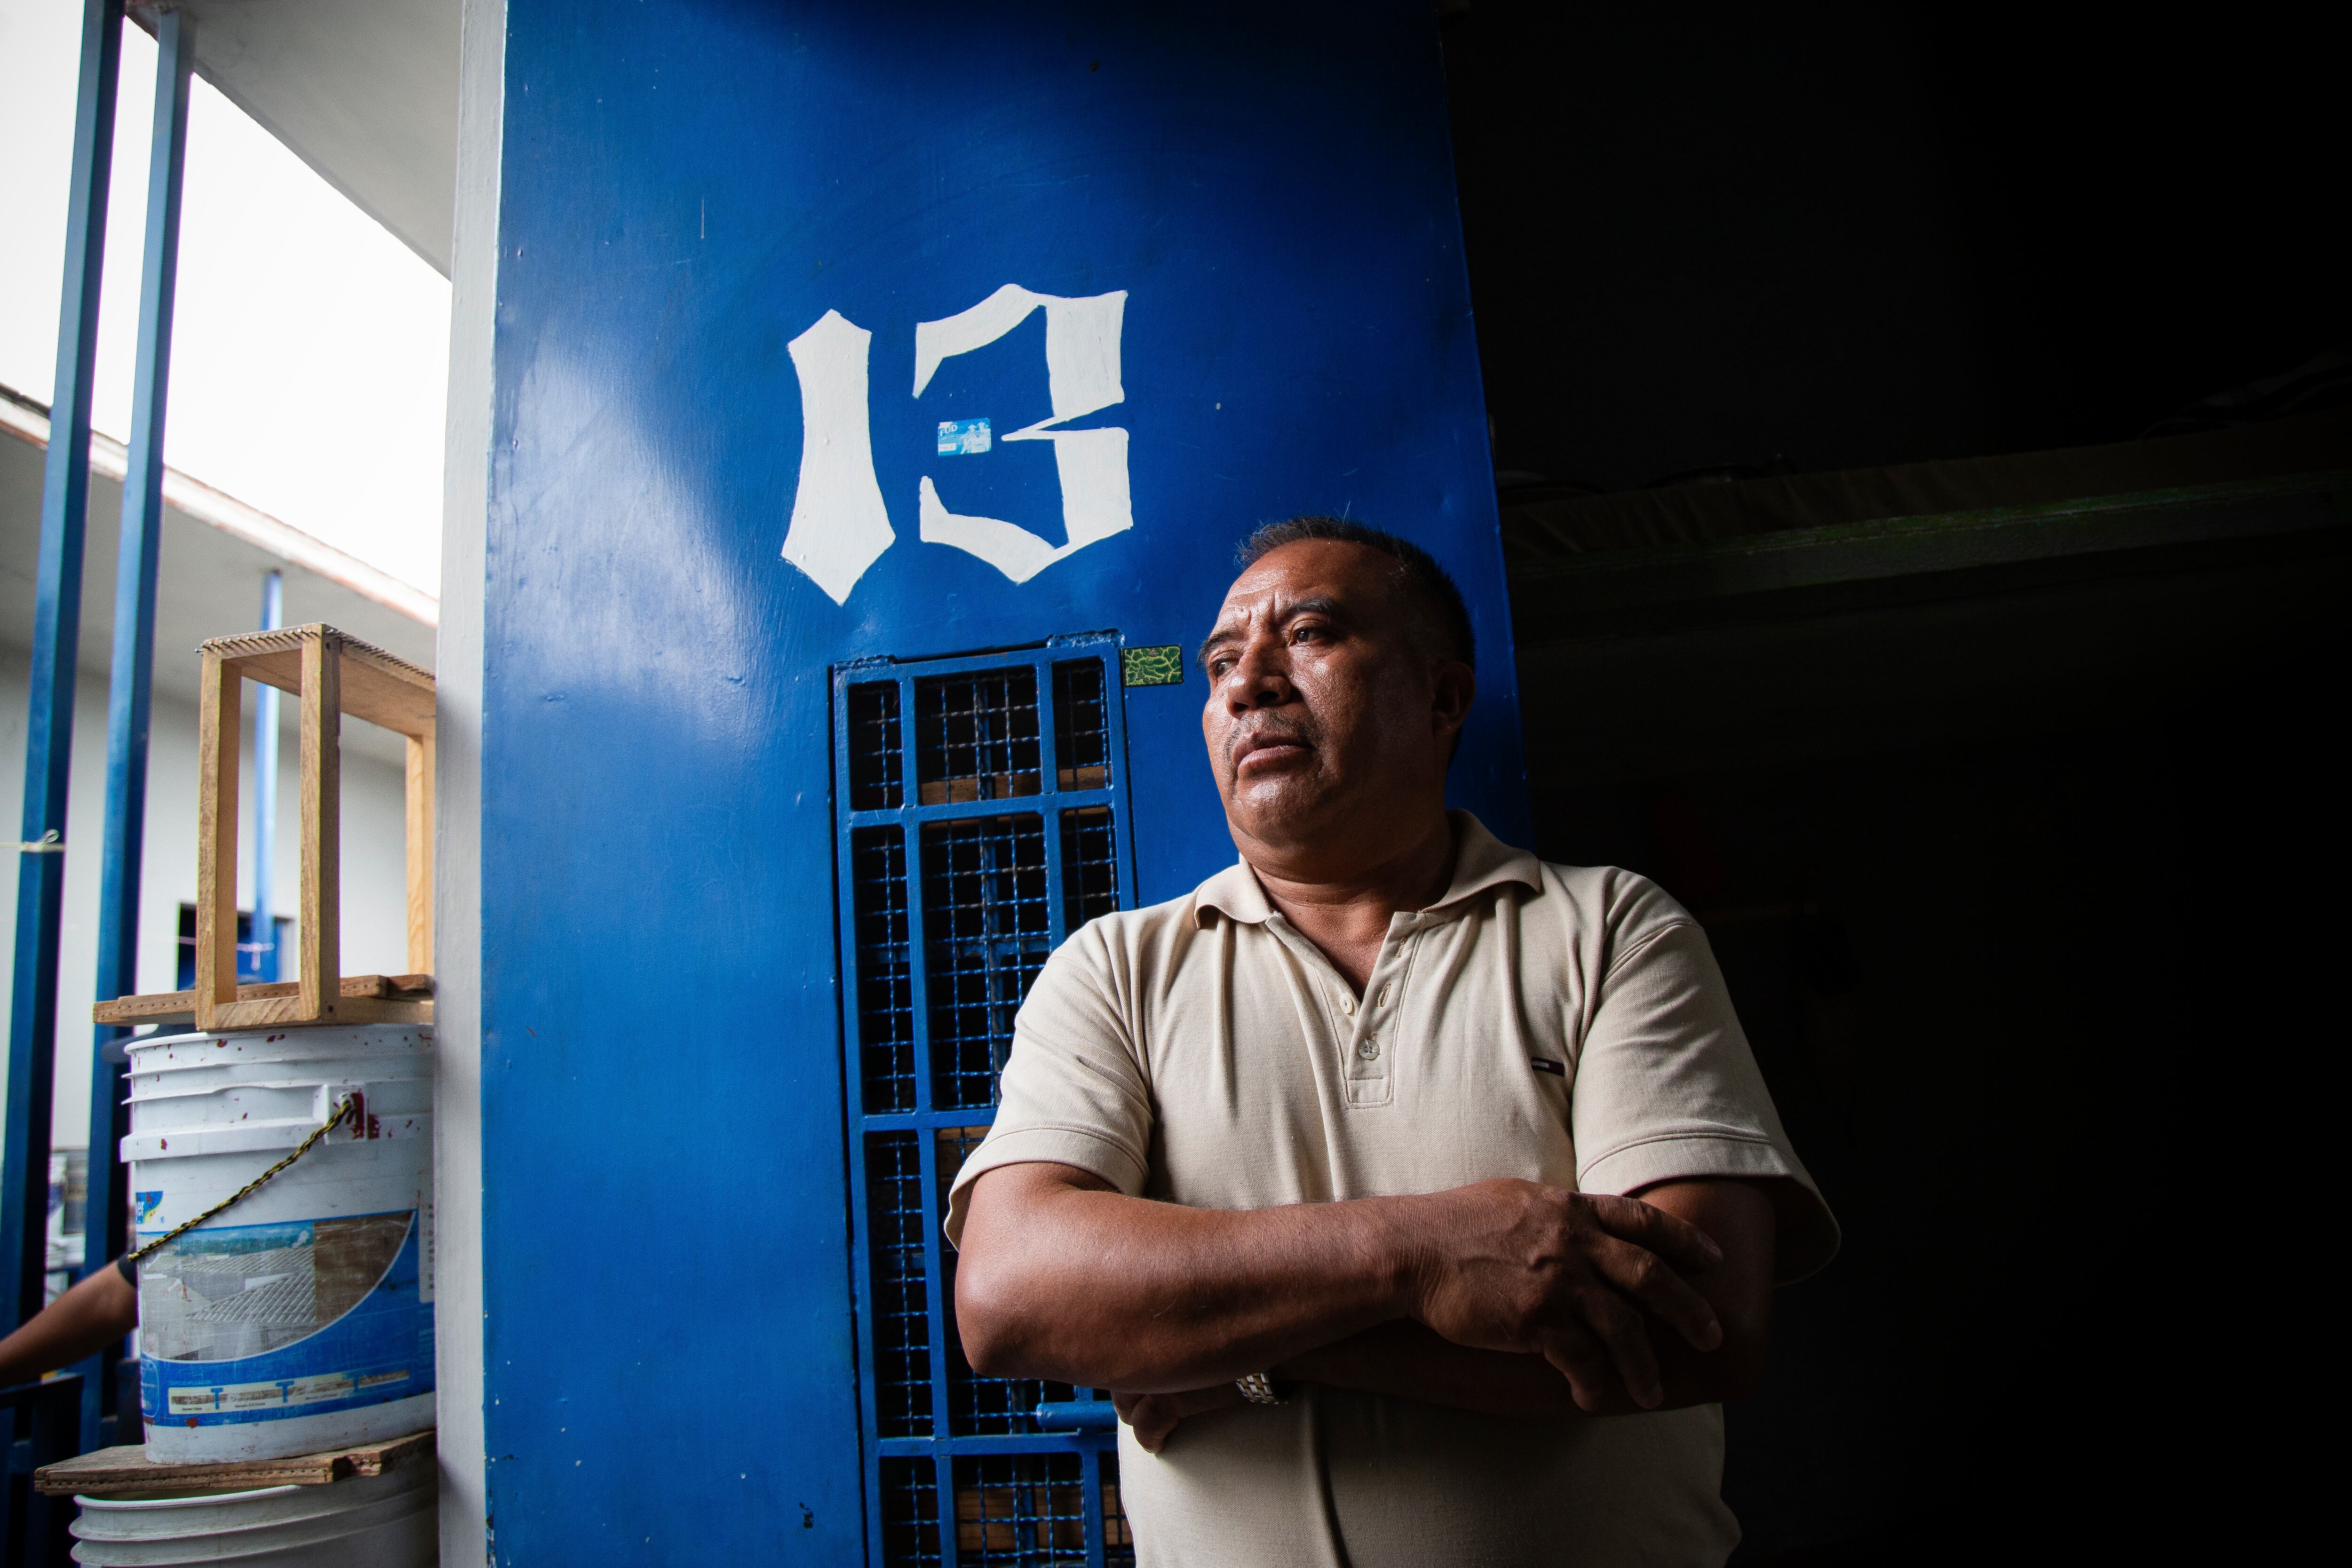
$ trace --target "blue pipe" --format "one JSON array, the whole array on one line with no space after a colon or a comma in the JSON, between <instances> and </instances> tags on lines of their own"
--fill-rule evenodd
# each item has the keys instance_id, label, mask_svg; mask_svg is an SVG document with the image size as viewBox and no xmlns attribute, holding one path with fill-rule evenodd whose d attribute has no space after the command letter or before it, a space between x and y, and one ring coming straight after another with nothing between
<instances>
[{"instance_id":1,"label":"blue pipe","mask_svg":"<svg viewBox=\"0 0 2352 1568\"><path fill-rule=\"evenodd\" d=\"M65 841L79 628L92 397L123 0L85 0L55 384L45 475L31 659L21 840L27 846ZM0 1310L11 1329L42 1309L63 867L63 854L21 848L6 1091L5 1153L0 1153L0 1258L16 1264L16 1288Z\"/></svg>"},{"instance_id":2,"label":"blue pipe","mask_svg":"<svg viewBox=\"0 0 2352 1568\"><path fill-rule=\"evenodd\" d=\"M172 10L155 18L158 59L148 185L132 420L120 531L109 710L106 806L98 931L97 997L101 1001L137 993L139 933L167 405L186 128L194 53L194 22L185 10ZM104 1267L128 1242L124 1206L127 1173L117 1154L128 1130L123 1067L111 1046L129 1030L101 1026L96 1030L90 1098L89 1183L84 1258L88 1268ZM86 1363L82 1404L83 1450L96 1447L121 1349L118 1343Z\"/></svg>"},{"instance_id":3,"label":"blue pipe","mask_svg":"<svg viewBox=\"0 0 2352 1568\"><path fill-rule=\"evenodd\" d=\"M1050 1432L1084 1432L1116 1431L1118 1424L1116 1409L1108 1399L1042 1402L1034 1408L1034 1416L1041 1430Z\"/></svg>"}]
</instances>

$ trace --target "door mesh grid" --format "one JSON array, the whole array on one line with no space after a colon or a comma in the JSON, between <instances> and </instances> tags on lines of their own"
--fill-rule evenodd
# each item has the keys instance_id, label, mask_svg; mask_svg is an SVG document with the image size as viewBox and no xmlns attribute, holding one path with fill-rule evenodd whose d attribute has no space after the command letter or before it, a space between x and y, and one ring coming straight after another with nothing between
<instances>
[{"instance_id":1,"label":"door mesh grid","mask_svg":"<svg viewBox=\"0 0 2352 1568\"><path fill-rule=\"evenodd\" d=\"M1035 813L925 824L922 827L930 1053L937 1081L937 1104L957 1108L993 1105L999 1075L1011 1045L1013 1016L1056 938L1047 900L1047 866L1042 820Z\"/></svg>"},{"instance_id":2,"label":"door mesh grid","mask_svg":"<svg viewBox=\"0 0 2352 1568\"><path fill-rule=\"evenodd\" d=\"M917 681L918 771L922 805L939 805L1036 795L1041 789L1037 680L1034 668L1024 666L935 677Z\"/></svg>"},{"instance_id":3,"label":"door mesh grid","mask_svg":"<svg viewBox=\"0 0 2352 1568\"><path fill-rule=\"evenodd\" d=\"M979 1377L967 1363L952 1322L953 1257L938 1232L954 1175L988 1131L1020 1002L1053 948L1086 921L1132 902L1121 725L1108 669L1117 644L1107 637L1018 656L857 668L836 677L835 723L847 1044L854 1161L870 1554L876 1563L981 1563L1065 1568L1132 1563L1131 1543L1118 1500L1115 1440L1110 1431L1046 1429L1037 1406L1093 1399L1095 1392L1031 1380Z\"/></svg>"},{"instance_id":4,"label":"door mesh grid","mask_svg":"<svg viewBox=\"0 0 2352 1568\"><path fill-rule=\"evenodd\" d=\"M868 1240L874 1284L871 1299L875 1371L875 1400L881 1434L889 1436L919 1436L929 1431L931 1410L930 1331L926 1287L924 1219L918 1132L875 1133L866 1139Z\"/></svg>"},{"instance_id":5,"label":"door mesh grid","mask_svg":"<svg viewBox=\"0 0 2352 1568\"><path fill-rule=\"evenodd\" d=\"M950 1432L958 1436L987 1434L1033 1434L1042 1430L1034 1415L1041 1402L1071 1400L1076 1392L1067 1385L1034 1380L986 1378L973 1372L964 1355L959 1334L954 1330L953 1289L955 1274L955 1254L943 1252L945 1313L950 1330L944 1337L949 1357L948 1375ZM935 1137L937 1182L940 1210L944 1211L948 1194L965 1157L979 1146L988 1129L983 1125L936 1129Z\"/></svg>"},{"instance_id":6,"label":"door mesh grid","mask_svg":"<svg viewBox=\"0 0 2352 1568\"><path fill-rule=\"evenodd\" d=\"M913 1013L903 827L894 825L856 829L850 837L856 896L856 980L862 1082L868 1110L911 1110L915 1104Z\"/></svg>"}]
</instances>

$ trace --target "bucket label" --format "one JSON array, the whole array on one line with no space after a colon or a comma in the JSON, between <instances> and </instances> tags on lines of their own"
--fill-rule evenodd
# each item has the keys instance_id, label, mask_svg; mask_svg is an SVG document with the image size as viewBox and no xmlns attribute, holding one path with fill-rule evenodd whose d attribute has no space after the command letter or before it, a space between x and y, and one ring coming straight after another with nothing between
<instances>
[{"instance_id":1,"label":"bucket label","mask_svg":"<svg viewBox=\"0 0 2352 1568\"><path fill-rule=\"evenodd\" d=\"M318 1415L430 1393L435 1388L432 1312L421 1291L419 1215L413 1211L193 1231L142 1263L140 1274L142 1403L147 1417L199 1426L268 1420L292 1408Z\"/></svg>"},{"instance_id":2,"label":"bucket label","mask_svg":"<svg viewBox=\"0 0 2352 1568\"><path fill-rule=\"evenodd\" d=\"M351 1398L358 1390L408 1383L408 1373L404 1370L388 1373L366 1374L341 1373L268 1382L227 1384L183 1384L168 1389L169 1414L173 1416L309 1405Z\"/></svg>"}]
</instances>

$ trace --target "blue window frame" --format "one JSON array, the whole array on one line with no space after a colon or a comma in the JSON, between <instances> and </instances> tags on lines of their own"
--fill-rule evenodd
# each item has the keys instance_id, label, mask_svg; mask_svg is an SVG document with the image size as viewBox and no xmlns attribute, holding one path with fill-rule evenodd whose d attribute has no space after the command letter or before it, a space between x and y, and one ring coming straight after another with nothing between
<instances>
[{"instance_id":1,"label":"blue window frame","mask_svg":"<svg viewBox=\"0 0 2352 1568\"><path fill-rule=\"evenodd\" d=\"M871 661L835 669L833 699L836 868L867 1552L871 1564L1118 1565L1134 1559L1117 1490L1116 1422L1102 1391L976 1375L966 1363L952 1323L953 1257L940 1230L948 1187L992 1121L1015 1009L1047 954L1085 921L1134 902L1118 641L1107 634L1055 639L1039 649L918 662Z\"/></svg>"}]
</instances>

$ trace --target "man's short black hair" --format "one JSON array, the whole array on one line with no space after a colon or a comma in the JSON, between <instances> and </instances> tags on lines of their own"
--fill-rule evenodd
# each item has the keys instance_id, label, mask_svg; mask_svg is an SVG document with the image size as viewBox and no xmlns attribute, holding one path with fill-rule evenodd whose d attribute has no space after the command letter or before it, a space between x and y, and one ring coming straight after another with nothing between
<instances>
[{"instance_id":1,"label":"man's short black hair","mask_svg":"<svg viewBox=\"0 0 2352 1568\"><path fill-rule=\"evenodd\" d=\"M1411 542L1383 531L1329 516L1307 515L1263 525L1243 541L1236 552L1237 563L1245 570L1276 549L1302 542L1327 541L1354 543L1386 554L1398 563L1398 580L1424 623L1433 651L1440 660L1458 660L1475 668L1475 636L1466 603L1457 584L1431 553Z\"/></svg>"}]
</instances>

